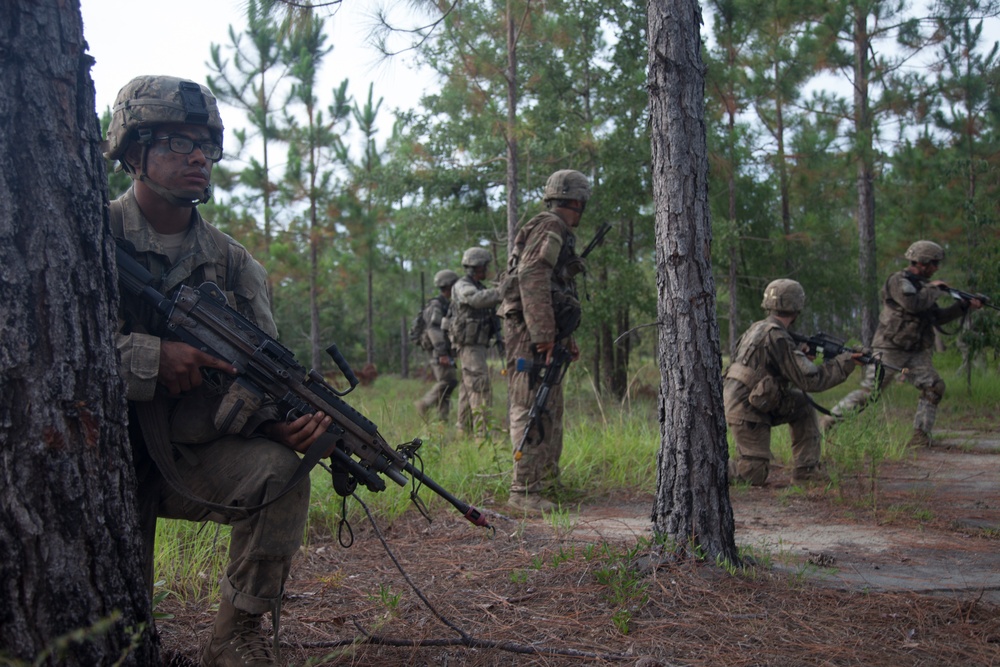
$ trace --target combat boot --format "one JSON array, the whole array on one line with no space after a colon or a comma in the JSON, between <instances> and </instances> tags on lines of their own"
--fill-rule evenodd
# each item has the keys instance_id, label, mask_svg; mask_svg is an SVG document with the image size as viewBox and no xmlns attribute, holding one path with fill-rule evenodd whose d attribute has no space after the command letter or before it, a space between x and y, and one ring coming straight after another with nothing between
<instances>
[{"instance_id":1,"label":"combat boot","mask_svg":"<svg viewBox=\"0 0 1000 667\"><path fill-rule=\"evenodd\" d=\"M214 623L213 634L203 652L201 667L276 667L277 663L271 651L270 644L260 633L260 615L256 615L237 609L228 600L222 600Z\"/></svg>"},{"instance_id":2,"label":"combat boot","mask_svg":"<svg viewBox=\"0 0 1000 667\"><path fill-rule=\"evenodd\" d=\"M840 421L835 415L821 415L819 418L819 425L822 433L828 433Z\"/></svg>"},{"instance_id":3,"label":"combat boot","mask_svg":"<svg viewBox=\"0 0 1000 667\"><path fill-rule=\"evenodd\" d=\"M932 440L929 433L919 429L914 429L913 433L907 444L908 447L913 448L923 448L932 446Z\"/></svg>"},{"instance_id":4,"label":"combat boot","mask_svg":"<svg viewBox=\"0 0 1000 667\"><path fill-rule=\"evenodd\" d=\"M508 502L508 506L529 513L539 513L559 509L556 504L546 499L538 493L511 492Z\"/></svg>"},{"instance_id":5,"label":"combat boot","mask_svg":"<svg viewBox=\"0 0 1000 667\"><path fill-rule=\"evenodd\" d=\"M829 476L822 468L819 464L811 466L803 466L794 468L792 475L792 482L795 484L827 484L831 481Z\"/></svg>"}]
</instances>

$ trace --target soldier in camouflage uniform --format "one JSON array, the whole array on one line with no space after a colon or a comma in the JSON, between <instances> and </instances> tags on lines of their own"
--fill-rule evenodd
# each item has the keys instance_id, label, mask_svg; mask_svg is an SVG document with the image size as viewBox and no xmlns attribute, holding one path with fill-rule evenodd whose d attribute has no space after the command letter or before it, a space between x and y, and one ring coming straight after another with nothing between
<instances>
[{"instance_id":1,"label":"soldier in camouflage uniform","mask_svg":"<svg viewBox=\"0 0 1000 667\"><path fill-rule=\"evenodd\" d=\"M544 200L548 210L537 215L522 226L512 244L500 313L504 321L504 333L507 355L509 416L510 435L516 448L529 424L528 418L535 392L531 382L532 373L516 371L518 358L544 365L557 343L569 349L574 360L579 357L579 350L571 335L579 322L580 308L574 279L583 269L583 261L576 255L574 229L578 226L591 192L588 178L576 170L561 170L552 174L546 182ZM558 481L563 432L563 396L561 383L553 386L542 420L541 441L524 447L521 459L514 462L509 505L526 511L552 510L557 506L543 496Z\"/></svg>"},{"instance_id":2,"label":"soldier in camouflage uniform","mask_svg":"<svg viewBox=\"0 0 1000 667\"><path fill-rule=\"evenodd\" d=\"M434 283L440 290L439 295L429 300L423 311L425 329L420 342L421 346L429 355L429 364L435 379L435 383L422 398L414 403L421 417L426 418L426 414L432 407L436 408L438 417L442 422L447 422L450 410L450 397L458 383L451 341L448 333L446 317L448 313L453 286L458 279L457 273L450 270L442 270L435 274Z\"/></svg>"},{"instance_id":3,"label":"soldier in camouflage uniform","mask_svg":"<svg viewBox=\"0 0 1000 667\"><path fill-rule=\"evenodd\" d=\"M156 516L231 524L230 561L222 578L219 611L202 658L202 666L276 665L271 649L260 633L260 617L269 610L277 638L280 601L292 559L300 545L308 509L310 488L308 478L259 512L230 512L218 508L251 507L273 498L300 465L296 451L304 451L331 423L322 413L287 422L279 418L274 406L263 405L243 415L240 428L222 432L216 425L234 369L224 362L167 336L161 317L137 297L122 292L117 340L129 404L130 431L139 486L139 503L146 550L146 573L151 590ZM117 95L104 153L133 179L132 187L110 206L113 233L133 257L150 270L160 291L168 293L179 285L197 285L209 280L222 286L231 305L273 337L276 333L267 292L265 271L240 244L207 223L195 208L209 199L211 168L222 156L223 127L215 98L205 86L164 75L133 78ZM180 486L164 483L164 473L153 459L157 443L173 453ZM220 383L204 383L202 369L215 369Z\"/></svg>"},{"instance_id":4,"label":"soldier in camouflage uniform","mask_svg":"<svg viewBox=\"0 0 1000 667\"><path fill-rule=\"evenodd\" d=\"M762 486L768 478L771 455L771 426L788 423L791 431L793 464L792 479L793 483L826 482L830 480L820 463L821 434L815 410L805 392L823 391L843 382L853 370L861 353L846 352L819 365L810 360L788 332L805 305L805 292L795 280L779 279L770 283L765 290L762 305L769 317L751 325L739 340L731 363L724 376L724 405L726 420L736 445L737 457L729 462L729 483L740 481Z\"/></svg>"},{"instance_id":5,"label":"soldier in camouflage uniform","mask_svg":"<svg viewBox=\"0 0 1000 667\"><path fill-rule=\"evenodd\" d=\"M945 383L933 367L932 358L935 328L965 315L968 311L983 306L979 300L958 301L945 308L938 306L937 301L946 294L943 290L947 287L941 280L930 280L944 258L944 252L940 245L922 239L912 244L904 254L910 266L889 276L880 294L883 304L873 342L874 352L886 363L907 370L901 377L921 392L913 422L913 433L908 445L915 447L929 446L938 406L945 392ZM824 419L824 426L829 427L851 411L860 411L882 391L897 375L896 371L880 366L868 365L860 388L850 393L831 410L832 418Z\"/></svg>"},{"instance_id":6,"label":"soldier in camouflage uniform","mask_svg":"<svg viewBox=\"0 0 1000 667\"><path fill-rule=\"evenodd\" d=\"M459 387L458 412L458 427L460 431L472 431L478 440L487 436L486 414L491 406L491 387L487 356L489 346L497 333L496 306L502 301L498 289L488 287L482 282L486 277L491 255L485 248L473 247L464 252L462 263L467 273L457 281L452 289L452 303L449 320L449 333L458 353L461 366L461 383Z\"/></svg>"}]
</instances>

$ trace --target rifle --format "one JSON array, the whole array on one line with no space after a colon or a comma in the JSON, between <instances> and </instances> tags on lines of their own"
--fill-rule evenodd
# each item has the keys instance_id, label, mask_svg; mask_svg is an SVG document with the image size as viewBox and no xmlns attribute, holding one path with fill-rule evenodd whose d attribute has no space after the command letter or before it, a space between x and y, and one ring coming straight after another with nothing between
<instances>
[{"instance_id":1,"label":"rifle","mask_svg":"<svg viewBox=\"0 0 1000 667\"><path fill-rule=\"evenodd\" d=\"M845 346L844 341L820 332L814 336L807 336L793 332L789 332L794 340L807 346L809 356L815 356L819 350L825 359L830 359L845 352L856 353L864 352L862 350ZM907 369L882 362L879 356L865 352L857 359L864 364L876 364L900 373L906 373Z\"/></svg>"},{"instance_id":2,"label":"rifle","mask_svg":"<svg viewBox=\"0 0 1000 667\"><path fill-rule=\"evenodd\" d=\"M607 234L612 228L612 224L605 221L601 223L595 235L580 254L580 258L585 259L603 240Z\"/></svg>"},{"instance_id":3,"label":"rifle","mask_svg":"<svg viewBox=\"0 0 1000 667\"><path fill-rule=\"evenodd\" d=\"M505 344L503 336L503 331L501 321L499 315L494 311L490 316L489 320L490 332L490 338L494 340L498 355L502 361L505 357Z\"/></svg>"},{"instance_id":4,"label":"rifle","mask_svg":"<svg viewBox=\"0 0 1000 667\"><path fill-rule=\"evenodd\" d=\"M941 286L950 296L956 300L968 301L974 299L979 300L983 305L995 310L1000 311L1000 307L993 303L989 297L983 294L976 294L970 293L947 286Z\"/></svg>"},{"instance_id":5,"label":"rifle","mask_svg":"<svg viewBox=\"0 0 1000 667\"><path fill-rule=\"evenodd\" d=\"M541 419L546 410L546 406L553 386L558 385L561 381L569 364L572 360L572 355L567 347L557 344L553 348L550 363L542 365L523 359L517 359L516 370L520 372L531 372L533 383L541 381L530 409L528 423L514 452L514 457L516 461L521 459L523 447L527 444L531 430L537 428L540 440L545 437Z\"/></svg>"},{"instance_id":6,"label":"rifle","mask_svg":"<svg viewBox=\"0 0 1000 667\"><path fill-rule=\"evenodd\" d=\"M117 249L118 276L123 288L146 302L165 318L167 331L179 340L230 364L237 370L236 383L258 397L268 396L275 401L289 420L320 411L334 420L327 432L314 445L326 450L332 438L336 445L330 457L333 462L334 486L343 495L349 495L359 482L373 492L386 490L383 474L404 488L408 481L403 472L409 473L455 507L468 520L478 526L490 527L485 517L475 508L459 500L410 463L421 443L418 438L393 450L378 431L379 427L340 398L356 387L358 379L334 343L326 350L350 384L349 390L340 393L315 370L307 370L296 361L293 353L227 304L225 295L215 283L205 282L197 288L181 285L170 299L152 287L153 276L119 245ZM232 422L242 407L242 401L237 401L222 427ZM414 493L410 500L418 501Z\"/></svg>"}]
</instances>

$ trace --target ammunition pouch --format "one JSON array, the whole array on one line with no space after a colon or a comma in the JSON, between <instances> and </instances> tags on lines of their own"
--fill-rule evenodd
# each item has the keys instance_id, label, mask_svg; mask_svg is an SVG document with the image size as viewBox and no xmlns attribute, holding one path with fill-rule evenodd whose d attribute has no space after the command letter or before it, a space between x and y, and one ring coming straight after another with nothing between
<instances>
[{"instance_id":1,"label":"ammunition pouch","mask_svg":"<svg viewBox=\"0 0 1000 667\"><path fill-rule=\"evenodd\" d=\"M264 397L241 378L232 383L228 391L222 398L215 413L213 420L214 425L221 433L230 434L240 433L251 415L259 409Z\"/></svg>"},{"instance_id":2,"label":"ammunition pouch","mask_svg":"<svg viewBox=\"0 0 1000 667\"><path fill-rule=\"evenodd\" d=\"M751 406L763 413L770 413L774 411L781 405L782 393L779 382L772 376L766 375L753 387L747 399Z\"/></svg>"},{"instance_id":3,"label":"ammunition pouch","mask_svg":"<svg viewBox=\"0 0 1000 667\"><path fill-rule=\"evenodd\" d=\"M562 340L572 335L579 326L582 315L582 310L580 302L570 294L553 292L553 301L554 319L556 327L556 340Z\"/></svg>"}]
</instances>

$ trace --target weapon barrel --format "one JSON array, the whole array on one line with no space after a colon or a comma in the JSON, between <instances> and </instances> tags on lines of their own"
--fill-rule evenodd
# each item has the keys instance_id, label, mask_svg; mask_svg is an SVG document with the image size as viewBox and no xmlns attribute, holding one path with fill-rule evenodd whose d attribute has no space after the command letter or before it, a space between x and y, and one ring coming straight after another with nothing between
<instances>
[{"instance_id":1,"label":"weapon barrel","mask_svg":"<svg viewBox=\"0 0 1000 667\"><path fill-rule=\"evenodd\" d=\"M408 462L404 464L403 469L440 496L454 507L468 520L475 525L481 527L492 528L481 512L474 507L462 501L447 491L433 480L410 463Z\"/></svg>"}]
</instances>

